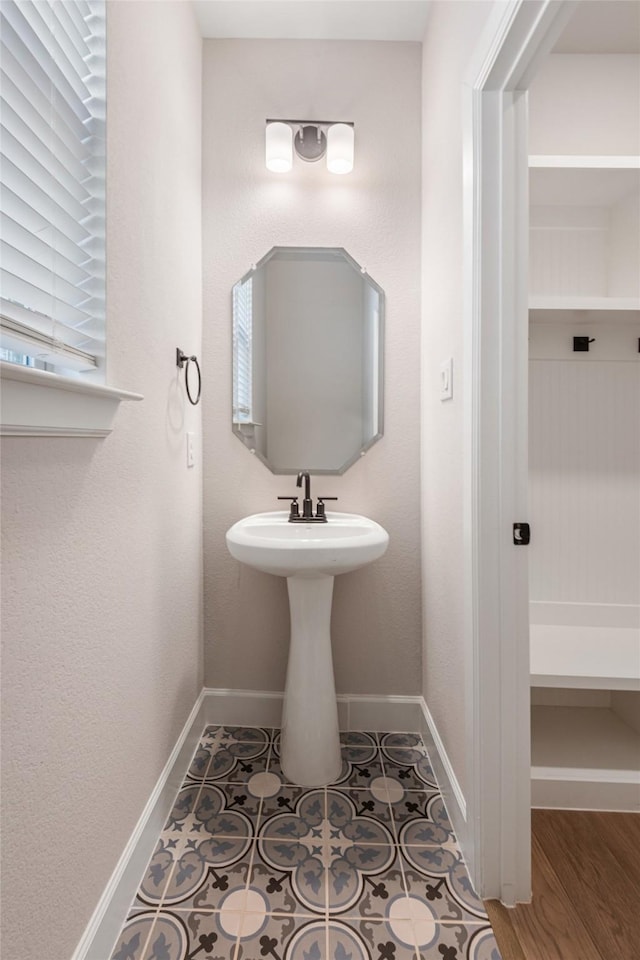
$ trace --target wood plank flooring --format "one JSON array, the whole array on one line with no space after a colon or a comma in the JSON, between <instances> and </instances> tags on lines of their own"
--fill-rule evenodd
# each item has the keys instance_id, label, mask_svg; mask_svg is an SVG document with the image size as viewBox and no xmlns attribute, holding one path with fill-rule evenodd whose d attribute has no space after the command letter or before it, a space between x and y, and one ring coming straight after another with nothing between
<instances>
[{"instance_id":1,"label":"wood plank flooring","mask_svg":"<svg viewBox=\"0 0 640 960\"><path fill-rule=\"evenodd\" d=\"M533 901L509 910L496 901L487 901L486 906L504 960L637 960L640 956L640 815L632 814L550 810L533 810L532 815L532 851Z\"/></svg>"}]
</instances>

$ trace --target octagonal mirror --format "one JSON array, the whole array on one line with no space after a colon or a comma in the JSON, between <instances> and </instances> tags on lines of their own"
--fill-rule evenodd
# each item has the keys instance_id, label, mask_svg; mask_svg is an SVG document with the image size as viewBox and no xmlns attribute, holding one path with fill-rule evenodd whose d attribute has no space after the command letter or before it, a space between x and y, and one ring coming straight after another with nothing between
<instances>
[{"instance_id":1,"label":"octagonal mirror","mask_svg":"<svg viewBox=\"0 0 640 960\"><path fill-rule=\"evenodd\" d=\"M317 474L342 474L383 434L383 344L384 292L343 248L275 247L233 286L233 433L275 474L294 474L304 469Z\"/></svg>"}]
</instances>

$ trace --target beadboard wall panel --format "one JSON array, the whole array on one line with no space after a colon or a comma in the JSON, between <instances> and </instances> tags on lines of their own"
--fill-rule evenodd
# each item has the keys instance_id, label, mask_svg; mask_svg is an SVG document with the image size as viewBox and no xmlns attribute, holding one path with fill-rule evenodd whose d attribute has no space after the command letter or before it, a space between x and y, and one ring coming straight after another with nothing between
<instances>
[{"instance_id":1,"label":"beadboard wall panel","mask_svg":"<svg viewBox=\"0 0 640 960\"><path fill-rule=\"evenodd\" d=\"M541 206L531 208L530 223L530 284L532 295L600 297L608 294L608 262L609 222L606 208L599 207Z\"/></svg>"},{"instance_id":2,"label":"beadboard wall panel","mask_svg":"<svg viewBox=\"0 0 640 960\"><path fill-rule=\"evenodd\" d=\"M535 360L530 362L530 513L533 533L530 551L531 600L575 603L640 604L640 364L619 362L586 363L579 360Z\"/></svg>"}]
</instances>

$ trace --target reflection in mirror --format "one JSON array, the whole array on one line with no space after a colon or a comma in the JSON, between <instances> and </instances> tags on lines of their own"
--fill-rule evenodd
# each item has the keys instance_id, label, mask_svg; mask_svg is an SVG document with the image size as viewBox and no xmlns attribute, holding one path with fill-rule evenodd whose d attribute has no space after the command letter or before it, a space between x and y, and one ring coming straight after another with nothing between
<instances>
[{"instance_id":1,"label":"reflection in mirror","mask_svg":"<svg viewBox=\"0 0 640 960\"><path fill-rule=\"evenodd\" d=\"M384 292L342 248L274 248L233 287L233 431L251 452L256 454L276 475L308 470L313 473L341 474L382 435L383 339Z\"/></svg>"}]
</instances>

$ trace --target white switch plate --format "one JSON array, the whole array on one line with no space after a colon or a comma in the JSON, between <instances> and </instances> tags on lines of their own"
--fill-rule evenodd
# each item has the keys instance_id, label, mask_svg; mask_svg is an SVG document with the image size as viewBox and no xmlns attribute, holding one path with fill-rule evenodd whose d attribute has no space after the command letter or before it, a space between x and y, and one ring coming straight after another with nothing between
<instances>
[{"instance_id":1,"label":"white switch plate","mask_svg":"<svg viewBox=\"0 0 640 960\"><path fill-rule=\"evenodd\" d=\"M442 363L441 368L440 391L440 401L448 400L453 398L453 359L449 358L446 362Z\"/></svg>"},{"instance_id":2,"label":"white switch plate","mask_svg":"<svg viewBox=\"0 0 640 960\"><path fill-rule=\"evenodd\" d=\"M187 461L187 467L189 468L194 467L195 463L194 442L194 432L187 432L186 435Z\"/></svg>"}]
</instances>

